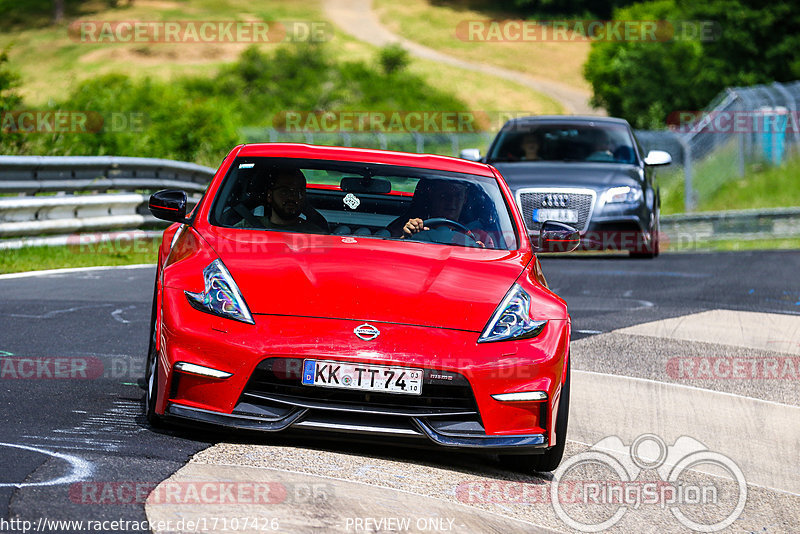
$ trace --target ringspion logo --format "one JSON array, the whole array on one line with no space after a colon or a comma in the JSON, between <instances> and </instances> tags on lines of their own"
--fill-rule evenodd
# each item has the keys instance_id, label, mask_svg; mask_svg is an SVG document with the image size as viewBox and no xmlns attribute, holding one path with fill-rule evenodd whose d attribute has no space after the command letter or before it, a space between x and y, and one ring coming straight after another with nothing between
<instances>
[{"instance_id":1,"label":"ringspion logo","mask_svg":"<svg viewBox=\"0 0 800 534\"><path fill-rule=\"evenodd\" d=\"M742 471L731 458L710 450L697 440L687 436L680 436L672 446L655 434L641 434L628 446L618 436L610 436L595 444L588 450L566 459L553 474L553 481L550 487L550 499L557 516L568 526L582 532L598 532L613 527L629 512L633 513L643 506L652 506L667 510L683 526L696 532L717 532L730 526L743 512L747 498L747 484ZM586 513L586 506L593 506L600 512L596 515ZM698 476L699 471L711 472L721 476ZM657 479L644 473L655 473Z\"/></svg>"}]
</instances>

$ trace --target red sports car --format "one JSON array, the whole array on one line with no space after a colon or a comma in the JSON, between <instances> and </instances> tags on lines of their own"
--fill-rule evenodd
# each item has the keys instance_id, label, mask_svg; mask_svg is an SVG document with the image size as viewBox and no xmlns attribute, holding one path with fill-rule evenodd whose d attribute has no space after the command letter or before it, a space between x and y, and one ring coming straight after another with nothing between
<instances>
[{"instance_id":1,"label":"red sports car","mask_svg":"<svg viewBox=\"0 0 800 534\"><path fill-rule=\"evenodd\" d=\"M346 439L392 439L412 444L495 453L518 469L544 471L556 469L563 452L568 418L570 320L565 302L549 290L509 188L494 167L454 158L374 150L287 144L255 144L236 146L224 160L207 191L187 218L187 194L173 189L153 194L149 208L156 217L177 223L165 230L158 260L146 378L146 413L153 426L168 421L212 424L246 430L326 433ZM576 230L558 223L545 223L536 248L547 251L570 250L579 244Z\"/></svg>"}]
</instances>

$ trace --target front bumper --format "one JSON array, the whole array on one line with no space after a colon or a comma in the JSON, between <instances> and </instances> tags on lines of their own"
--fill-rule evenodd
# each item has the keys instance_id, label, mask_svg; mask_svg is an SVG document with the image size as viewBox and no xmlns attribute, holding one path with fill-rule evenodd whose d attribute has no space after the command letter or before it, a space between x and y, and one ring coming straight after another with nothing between
<instances>
[{"instance_id":1,"label":"front bumper","mask_svg":"<svg viewBox=\"0 0 800 534\"><path fill-rule=\"evenodd\" d=\"M399 422L386 421L376 424L357 419L350 420L346 418L309 413L311 409L297 409L284 418L273 421L266 421L260 417L220 413L171 403L166 413L170 417L187 422L204 423L246 431L274 432L294 430L303 431L307 430L345 434L350 438L354 433L370 437L386 437L425 442L429 445L458 448L490 450L497 453L508 452L544 452L548 445L547 437L543 434L500 436L449 433L445 434L436 430L422 418L410 418L411 428Z\"/></svg>"},{"instance_id":2,"label":"front bumper","mask_svg":"<svg viewBox=\"0 0 800 534\"><path fill-rule=\"evenodd\" d=\"M479 333L369 321L382 332L376 341L364 341L353 335L353 329L365 321L256 315L254 326L216 317L192 309L179 289L166 288L163 294L163 318L159 356L159 393L155 413L190 423L206 423L238 429L273 432L292 431L324 432L342 436L403 438L424 445L500 451L537 452L555 444L554 426L568 350L569 320L550 320L539 337L522 341L476 344ZM269 362L294 362L309 358L422 368L426 372L422 396L399 395L396 405L349 398L300 394L317 388L286 382L277 385L255 380ZM174 368L177 362L187 362L231 373L229 378L221 379L184 373ZM548 398L539 401L503 402L493 399L494 394L544 390Z\"/></svg>"},{"instance_id":3,"label":"front bumper","mask_svg":"<svg viewBox=\"0 0 800 534\"><path fill-rule=\"evenodd\" d=\"M651 245L653 237L649 227L649 221L645 221L642 217L637 214L596 217L591 220L586 231L581 232L581 249L598 251L611 250L631 250L638 251Z\"/></svg>"},{"instance_id":4,"label":"front bumper","mask_svg":"<svg viewBox=\"0 0 800 534\"><path fill-rule=\"evenodd\" d=\"M516 191L516 199L530 234L536 242L542 221L539 213L534 219L534 211L544 207L542 200L545 196L552 195L568 198L563 209L575 211L577 215L577 222L560 221L575 227L579 232L581 237L580 250L604 251L609 250L639 251L646 250L652 245L657 226L653 214L644 200L636 203L606 203L603 197L603 190L599 191L587 188L558 188L536 187L534 188L521 188Z\"/></svg>"}]
</instances>

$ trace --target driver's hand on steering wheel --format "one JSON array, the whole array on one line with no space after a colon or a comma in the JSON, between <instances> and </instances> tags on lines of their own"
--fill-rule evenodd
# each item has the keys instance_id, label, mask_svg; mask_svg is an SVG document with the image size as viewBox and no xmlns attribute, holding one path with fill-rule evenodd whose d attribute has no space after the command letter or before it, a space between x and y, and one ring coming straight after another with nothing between
<instances>
[{"instance_id":1,"label":"driver's hand on steering wheel","mask_svg":"<svg viewBox=\"0 0 800 534\"><path fill-rule=\"evenodd\" d=\"M421 231L425 230L429 230L429 228L424 226L422 219L418 218L413 218L406 223L403 228L403 237L410 236Z\"/></svg>"}]
</instances>

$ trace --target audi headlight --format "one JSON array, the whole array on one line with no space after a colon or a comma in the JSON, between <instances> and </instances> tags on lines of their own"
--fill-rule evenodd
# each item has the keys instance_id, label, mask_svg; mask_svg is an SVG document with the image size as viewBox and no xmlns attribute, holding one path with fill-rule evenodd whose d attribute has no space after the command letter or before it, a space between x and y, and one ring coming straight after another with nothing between
<instances>
[{"instance_id":1,"label":"audi headlight","mask_svg":"<svg viewBox=\"0 0 800 534\"><path fill-rule=\"evenodd\" d=\"M616 203L635 203L641 200L642 196L642 190L638 187L622 186L608 189L605 194L605 204Z\"/></svg>"},{"instance_id":2,"label":"audi headlight","mask_svg":"<svg viewBox=\"0 0 800 534\"><path fill-rule=\"evenodd\" d=\"M548 321L533 321L530 316L530 297L518 284L514 284L498 307L478 339L478 343L501 341L534 337L540 334Z\"/></svg>"},{"instance_id":3,"label":"audi headlight","mask_svg":"<svg viewBox=\"0 0 800 534\"><path fill-rule=\"evenodd\" d=\"M252 316L241 294L232 277L220 259L216 259L203 270L205 285L204 291L200 293L184 292L190 304L198 310L231 319L247 323L254 324Z\"/></svg>"}]
</instances>

